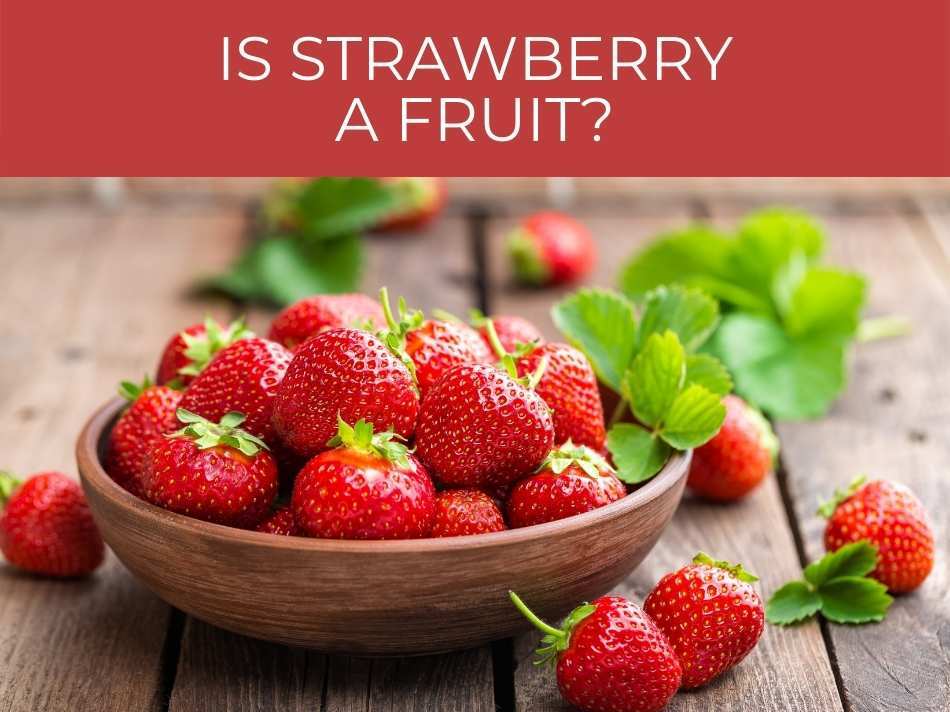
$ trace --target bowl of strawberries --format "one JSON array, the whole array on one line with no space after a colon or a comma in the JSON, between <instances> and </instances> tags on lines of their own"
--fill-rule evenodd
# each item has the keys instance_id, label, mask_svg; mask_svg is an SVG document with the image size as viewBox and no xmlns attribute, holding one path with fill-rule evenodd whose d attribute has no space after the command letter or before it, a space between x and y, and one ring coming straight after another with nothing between
<instances>
[{"instance_id":1,"label":"bowl of strawberries","mask_svg":"<svg viewBox=\"0 0 950 712\"><path fill-rule=\"evenodd\" d=\"M122 385L123 398L107 402L90 418L77 443L79 470L92 513L107 543L131 572L167 602L204 621L248 636L330 652L370 655L426 654L471 647L525 630L524 620L509 603L508 590L518 590L544 615L557 616L613 587L636 567L654 545L679 503L691 454L675 452L657 476L634 490L619 480L606 454L604 415L595 375L584 355L567 344L545 343L527 321L483 319L473 326L451 318L428 319L400 303L394 313L383 290L381 304L363 295L324 295L303 300L276 316L266 339L252 334L240 322L226 327L209 320L174 335L162 354L155 382Z\"/></svg>"}]
</instances>

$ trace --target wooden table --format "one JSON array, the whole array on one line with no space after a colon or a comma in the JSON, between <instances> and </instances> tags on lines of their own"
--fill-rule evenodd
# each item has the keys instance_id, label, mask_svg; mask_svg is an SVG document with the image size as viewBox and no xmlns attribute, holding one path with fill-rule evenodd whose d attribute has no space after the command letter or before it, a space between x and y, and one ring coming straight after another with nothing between
<instances>
[{"instance_id":1,"label":"wooden table","mask_svg":"<svg viewBox=\"0 0 950 712\"><path fill-rule=\"evenodd\" d=\"M784 449L779 473L741 504L722 508L687 498L651 556L618 590L640 601L661 574L682 564L699 549L743 563L760 575L766 595L821 553L821 521L813 514L817 498L863 472L907 482L931 508L940 549L936 568L921 591L898 599L883 624L852 628L811 622L791 629L769 627L755 652L738 669L704 689L675 697L671 710L950 710L950 587L946 559L950 516L950 380L946 372L950 340L950 197L919 200L866 194L847 199L798 191L793 202L820 214L829 229L833 259L871 276L870 314L901 313L917 325L908 338L863 346L855 352L851 387L827 418L817 422L777 425ZM552 675L529 664L534 635L452 655L404 660L362 660L278 647L219 631L170 608L136 582L113 557L95 576L82 582L41 581L0 565L0 710L31 712L42 710L276 710L561 710ZM82 200L0 205L0 257L3 307L0 316L0 463L22 473L53 467L73 471L72 442L90 409L111 395L118 380L151 370L162 343L171 333L209 312L223 318L239 313L241 305L190 299L187 288L196 277L225 266L244 240L245 206L238 200L138 198L111 212ZM371 292L383 283L418 306L464 312L468 307L525 313L554 335L547 311L557 293L513 291L508 284L500 251L504 231L516 216L540 205L526 199L506 199L497 193L491 201L456 203L428 235L373 238L364 288ZM612 284L619 261L651 235L699 216L727 224L760 200L675 192L650 198L581 196L573 210L590 225L602 248L595 284ZM262 329L268 315L253 312L252 320Z\"/></svg>"}]
</instances>

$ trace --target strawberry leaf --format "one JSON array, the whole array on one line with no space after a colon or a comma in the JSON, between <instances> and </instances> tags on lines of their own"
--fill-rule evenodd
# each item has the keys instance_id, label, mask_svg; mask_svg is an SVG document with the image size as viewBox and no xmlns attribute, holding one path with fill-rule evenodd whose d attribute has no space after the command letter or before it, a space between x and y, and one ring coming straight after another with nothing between
<instances>
[{"instance_id":1,"label":"strawberry leaf","mask_svg":"<svg viewBox=\"0 0 950 712\"><path fill-rule=\"evenodd\" d=\"M693 352L703 345L715 329L719 320L719 309L717 301L697 289L688 289L678 285L659 287L647 294L640 321L639 346L641 350L653 334L671 331L677 335L686 352Z\"/></svg>"},{"instance_id":2,"label":"strawberry leaf","mask_svg":"<svg viewBox=\"0 0 950 712\"><path fill-rule=\"evenodd\" d=\"M837 623L855 623L878 622L884 618L893 600L888 593L885 585L875 580L858 576L843 576L827 582L818 590L821 600L821 611L826 618Z\"/></svg>"},{"instance_id":3,"label":"strawberry leaf","mask_svg":"<svg viewBox=\"0 0 950 712\"><path fill-rule=\"evenodd\" d=\"M623 376L635 354L637 341L637 322L633 304L619 294L605 290L582 290L569 296L554 306L552 316L555 324L570 342L587 356L600 380L616 392L620 393Z\"/></svg>"},{"instance_id":4,"label":"strawberry leaf","mask_svg":"<svg viewBox=\"0 0 950 712\"><path fill-rule=\"evenodd\" d=\"M778 625L789 625L803 620L810 617L820 610L822 603L821 598L815 590L804 581L792 581L779 588L768 601L766 607L766 618L770 623Z\"/></svg>"},{"instance_id":5,"label":"strawberry leaf","mask_svg":"<svg viewBox=\"0 0 950 712\"><path fill-rule=\"evenodd\" d=\"M686 374L686 357L684 349L675 333L668 331L661 333L652 333L624 376L622 387L624 397L631 403L634 414L643 423L650 426L658 426L666 416L683 385Z\"/></svg>"},{"instance_id":6,"label":"strawberry leaf","mask_svg":"<svg viewBox=\"0 0 950 712\"><path fill-rule=\"evenodd\" d=\"M834 552L826 554L821 560L809 564L804 571L804 577L812 586L819 587L833 579L844 576L849 577L857 577L864 576L872 571L877 564L878 554L877 548L865 540L861 540L844 546Z\"/></svg>"},{"instance_id":7,"label":"strawberry leaf","mask_svg":"<svg viewBox=\"0 0 950 712\"><path fill-rule=\"evenodd\" d=\"M641 426L629 423L619 423L611 428L607 440L607 445L617 469L617 477L626 483L635 484L648 480L659 472L668 460L672 450L670 446L654 434L650 433Z\"/></svg>"},{"instance_id":8,"label":"strawberry leaf","mask_svg":"<svg viewBox=\"0 0 950 712\"><path fill-rule=\"evenodd\" d=\"M711 355L707 354L690 354L686 359L686 382L703 386L715 394L723 396L729 393L733 386L732 379L728 371L720 361Z\"/></svg>"},{"instance_id":9,"label":"strawberry leaf","mask_svg":"<svg viewBox=\"0 0 950 712\"><path fill-rule=\"evenodd\" d=\"M709 440L717 433L725 418L725 409L719 396L699 384L691 384L676 396L665 418L660 434L664 441L675 448L682 450L698 447Z\"/></svg>"}]
</instances>

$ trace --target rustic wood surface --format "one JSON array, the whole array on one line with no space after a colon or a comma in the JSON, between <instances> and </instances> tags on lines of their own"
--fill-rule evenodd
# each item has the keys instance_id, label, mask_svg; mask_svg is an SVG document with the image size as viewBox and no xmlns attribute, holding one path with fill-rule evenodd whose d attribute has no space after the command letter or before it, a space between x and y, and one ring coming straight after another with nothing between
<instances>
[{"instance_id":1,"label":"rustic wood surface","mask_svg":"<svg viewBox=\"0 0 950 712\"><path fill-rule=\"evenodd\" d=\"M813 623L789 629L768 628L756 652L736 670L707 688L676 697L671 710L945 710L950 708L950 588L946 560L950 518L942 504L950 500L950 384L944 372L950 331L950 200L938 185L919 200L890 184L869 182L857 191L824 184L812 191L797 184L744 185L737 198L718 185L690 184L626 195L622 184L606 198L580 183L577 212L597 233L603 257L596 281L611 284L620 259L639 242L659 230L704 215L727 222L760 202L800 204L819 212L829 228L833 258L864 271L871 278L870 313L904 313L916 323L911 337L857 348L851 386L827 419L812 423L778 425L783 444L782 470L751 498L737 507L710 506L687 498L654 551L620 591L641 600L657 577L701 549L743 561L760 575L765 595L821 553L821 522L814 515L816 498L860 472L906 481L928 503L942 549L934 573L918 592L898 599L884 624L854 628ZM107 566L88 582L44 582L0 566L0 710L561 710L553 678L529 665L532 636L451 655L405 660L364 660L283 648L221 631L169 609L110 558ZM87 414L113 390L116 381L153 369L155 354L170 333L210 312L226 318L240 306L187 299L186 287L196 275L223 267L243 240L243 200L165 195L144 180L131 192L141 194L115 211L89 203L85 192L62 201L4 202L0 207L0 257L4 280L0 326L0 429L4 466L24 473L43 468L73 471L72 439ZM431 235L372 240L365 289L372 291L383 283L424 307L439 305L461 314L470 306L523 312L550 327L545 314L556 295L511 290L498 255L498 239L511 219L545 201L545 190L498 182L468 191ZM469 215L473 207L488 210L488 221ZM254 314L259 329L267 315Z\"/></svg>"}]
</instances>

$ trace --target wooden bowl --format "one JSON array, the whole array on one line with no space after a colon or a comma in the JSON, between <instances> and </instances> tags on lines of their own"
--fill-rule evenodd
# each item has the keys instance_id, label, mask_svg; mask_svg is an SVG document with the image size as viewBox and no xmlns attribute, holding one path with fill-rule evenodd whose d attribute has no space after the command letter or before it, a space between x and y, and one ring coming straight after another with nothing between
<instances>
[{"instance_id":1,"label":"wooden bowl","mask_svg":"<svg viewBox=\"0 0 950 712\"><path fill-rule=\"evenodd\" d=\"M362 655L417 655L461 649L512 636L530 627L509 602L507 590L516 590L535 611L554 620L580 603L609 591L644 559L669 521L682 496L690 454L675 456L658 476L626 498L594 511L543 525L477 536L399 541L339 541L277 536L225 527L172 513L137 499L112 481L101 466L105 436L124 403L118 398L99 409L87 423L77 443L78 466L86 496L103 537L127 568L166 602L212 625L257 638L329 652Z\"/></svg>"}]
</instances>

